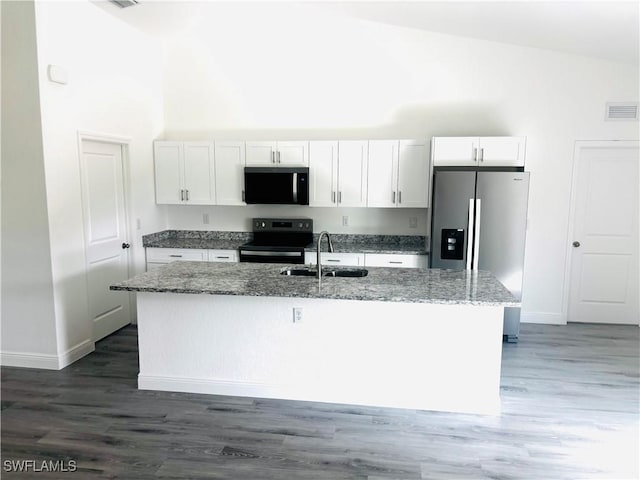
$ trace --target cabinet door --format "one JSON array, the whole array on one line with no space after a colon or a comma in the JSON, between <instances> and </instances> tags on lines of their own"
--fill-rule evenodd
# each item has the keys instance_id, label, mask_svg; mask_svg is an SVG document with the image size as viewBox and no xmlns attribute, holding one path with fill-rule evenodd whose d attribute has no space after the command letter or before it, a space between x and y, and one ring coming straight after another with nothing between
<instances>
[{"instance_id":1,"label":"cabinet door","mask_svg":"<svg viewBox=\"0 0 640 480\"><path fill-rule=\"evenodd\" d=\"M156 200L156 204L178 204L182 203L183 188L182 189L183 147L182 142L167 142L163 141L154 143L155 178Z\"/></svg>"},{"instance_id":2,"label":"cabinet door","mask_svg":"<svg viewBox=\"0 0 640 480\"><path fill-rule=\"evenodd\" d=\"M399 142L395 140L374 140L369 141L368 164L367 207L395 207L398 203L397 179L398 165L398 150Z\"/></svg>"},{"instance_id":3,"label":"cabinet door","mask_svg":"<svg viewBox=\"0 0 640 480\"><path fill-rule=\"evenodd\" d=\"M238 262L238 250L227 250L213 249L208 251L208 262Z\"/></svg>"},{"instance_id":4,"label":"cabinet door","mask_svg":"<svg viewBox=\"0 0 640 480\"><path fill-rule=\"evenodd\" d=\"M429 203L429 159L428 146L427 141L401 140L399 146L398 173L398 199L397 206L403 208L427 208Z\"/></svg>"},{"instance_id":5,"label":"cabinet door","mask_svg":"<svg viewBox=\"0 0 640 480\"><path fill-rule=\"evenodd\" d=\"M309 146L310 191L309 205L319 207L328 207L337 205L338 142L334 141L310 141Z\"/></svg>"},{"instance_id":6,"label":"cabinet door","mask_svg":"<svg viewBox=\"0 0 640 480\"><path fill-rule=\"evenodd\" d=\"M427 268L427 255L401 254L370 254L368 253L364 255L364 265L368 267L408 268Z\"/></svg>"},{"instance_id":7,"label":"cabinet door","mask_svg":"<svg viewBox=\"0 0 640 480\"><path fill-rule=\"evenodd\" d=\"M366 206L367 198L367 181L368 141L338 141L338 202L339 206L348 207L362 207Z\"/></svg>"},{"instance_id":8,"label":"cabinet door","mask_svg":"<svg viewBox=\"0 0 640 480\"><path fill-rule=\"evenodd\" d=\"M502 166L524 166L525 137L480 137L479 142L480 151L479 158L479 167Z\"/></svg>"},{"instance_id":9,"label":"cabinet door","mask_svg":"<svg viewBox=\"0 0 640 480\"><path fill-rule=\"evenodd\" d=\"M184 142L184 186L185 192L184 196L186 203L195 204L215 204L214 148L212 142Z\"/></svg>"},{"instance_id":10,"label":"cabinet door","mask_svg":"<svg viewBox=\"0 0 640 480\"><path fill-rule=\"evenodd\" d=\"M216 203L219 205L245 205L243 192L244 186L245 146L244 142L215 142L215 163Z\"/></svg>"},{"instance_id":11,"label":"cabinet door","mask_svg":"<svg viewBox=\"0 0 640 480\"><path fill-rule=\"evenodd\" d=\"M307 166L309 165L309 142L305 141L290 141L286 142L278 141L276 148L276 162L278 165Z\"/></svg>"},{"instance_id":12,"label":"cabinet door","mask_svg":"<svg viewBox=\"0 0 640 480\"><path fill-rule=\"evenodd\" d=\"M246 142L246 165L251 166L262 166L275 165L276 159L276 142L270 141L252 141L250 142Z\"/></svg>"},{"instance_id":13,"label":"cabinet door","mask_svg":"<svg viewBox=\"0 0 640 480\"><path fill-rule=\"evenodd\" d=\"M479 147L478 142L478 137L434 137L432 143L433 154L432 157L434 166L472 166L476 165L476 149Z\"/></svg>"}]
</instances>

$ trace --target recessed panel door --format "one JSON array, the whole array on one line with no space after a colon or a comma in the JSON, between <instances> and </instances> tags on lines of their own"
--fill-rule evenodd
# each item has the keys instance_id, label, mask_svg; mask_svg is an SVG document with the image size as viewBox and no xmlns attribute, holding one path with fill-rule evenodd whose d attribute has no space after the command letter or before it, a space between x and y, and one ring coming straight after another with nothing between
<instances>
[{"instance_id":1,"label":"recessed panel door","mask_svg":"<svg viewBox=\"0 0 640 480\"><path fill-rule=\"evenodd\" d=\"M125 198L124 193L122 148L120 144L98 142L83 140L81 144L81 167L87 267L87 276L90 314L93 324L93 339L96 341L130 323L130 297L128 293L108 290L111 284L123 281L128 278L128 263L129 241L127 237Z\"/></svg>"},{"instance_id":2,"label":"recessed panel door","mask_svg":"<svg viewBox=\"0 0 640 480\"><path fill-rule=\"evenodd\" d=\"M567 321L575 322L639 324L639 284L638 280L639 246L638 226L639 208L639 150L637 142L625 142L626 146L616 146L616 141L608 145L601 143L590 144L586 143L577 149L576 166L576 190L574 202L573 235L570 256L571 265L568 316Z\"/></svg>"}]
</instances>

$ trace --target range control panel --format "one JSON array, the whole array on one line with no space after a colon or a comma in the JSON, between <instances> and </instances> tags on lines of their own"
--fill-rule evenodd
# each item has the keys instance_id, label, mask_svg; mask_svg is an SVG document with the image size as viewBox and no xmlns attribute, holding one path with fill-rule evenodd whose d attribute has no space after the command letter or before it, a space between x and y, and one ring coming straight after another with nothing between
<instances>
[{"instance_id":1,"label":"range control panel","mask_svg":"<svg viewBox=\"0 0 640 480\"><path fill-rule=\"evenodd\" d=\"M309 218L253 218L252 223L254 232L313 232L313 220Z\"/></svg>"}]
</instances>

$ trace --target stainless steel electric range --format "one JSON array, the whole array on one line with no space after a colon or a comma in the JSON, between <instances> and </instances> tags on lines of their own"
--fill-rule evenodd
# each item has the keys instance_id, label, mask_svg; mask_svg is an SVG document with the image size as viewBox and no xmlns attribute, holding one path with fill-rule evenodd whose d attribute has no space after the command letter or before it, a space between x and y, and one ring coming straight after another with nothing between
<instances>
[{"instance_id":1,"label":"stainless steel electric range","mask_svg":"<svg viewBox=\"0 0 640 480\"><path fill-rule=\"evenodd\" d=\"M313 229L313 221L309 218L254 218L252 222L253 240L239 247L239 262L281 263L304 264L305 254L305 248L312 245Z\"/></svg>"}]
</instances>

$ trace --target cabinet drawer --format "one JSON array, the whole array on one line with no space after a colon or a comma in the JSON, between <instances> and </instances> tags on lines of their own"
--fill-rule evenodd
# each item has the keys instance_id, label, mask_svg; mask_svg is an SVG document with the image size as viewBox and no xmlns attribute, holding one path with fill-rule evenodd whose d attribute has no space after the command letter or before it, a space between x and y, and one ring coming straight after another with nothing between
<instances>
[{"instance_id":1,"label":"cabinet drawer","mask_svg":"<svg viewBox=\"0 0 640 480\"><path fill-rule=\"evenodd\" d=\"M427 255L399 254L365 254L365 266L374 267L408 268L427 268Z\"/></svg>"},{"instance_id":2,"label":"cabinet drawer","mask_svg":"<svg viewBox=\"0 0 640 480\"><path fill-rule=\"evenodd\" d=\"M208 250L208 262L238 262L238 250Z\"/></svg>"},{"instance_id":3,"label":"cabinet drawer","mask_svg":"<svg viewBox=\"0 0 640 480\"><path fill-rule=\"evenodd\" d=\"M356 266L360 266L364 265L364 254L350 253L337 253L321 252L321 261L323 265L333 265ZM305 264L316 264L316 252L305 252Z\"/></svg>"},{"instance_id":4,"label":"cabinet drawer","mask_svg":"<svg viewBox=\"0 0 640 480\"><path fill-rule=\"evenodd\" d=\"M182 249L160 248L146 248L146 256L147 262L158 263L169 263L175 261L208 261L208 250L204 249Z\"/></svg>"}]
</instances>

